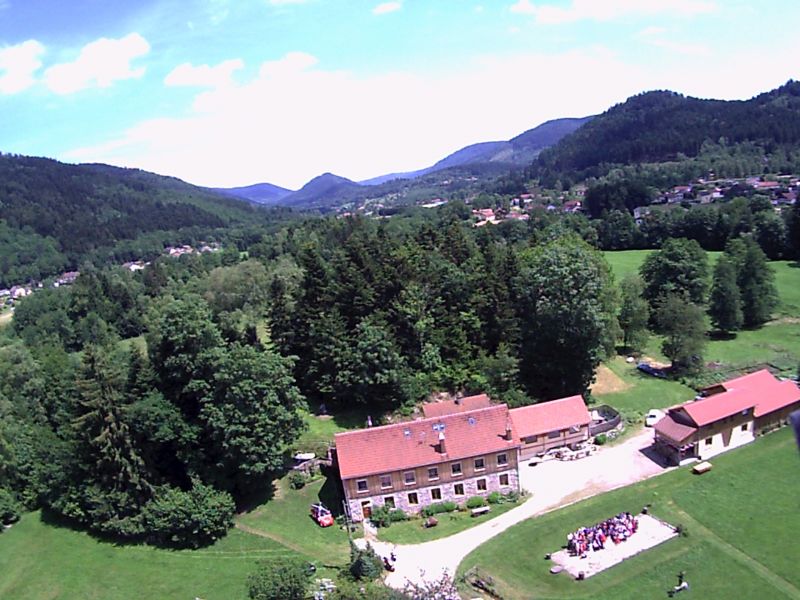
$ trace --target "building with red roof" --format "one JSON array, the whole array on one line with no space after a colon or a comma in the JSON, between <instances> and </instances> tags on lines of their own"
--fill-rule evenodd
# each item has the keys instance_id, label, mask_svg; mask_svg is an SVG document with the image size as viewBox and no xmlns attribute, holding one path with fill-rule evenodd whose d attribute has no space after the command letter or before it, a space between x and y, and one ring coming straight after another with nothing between
<instances>
[{"instance_id":1,"label":"building with red roof","mask_svg":"<svg viewBox=\"0 0 800 600\"><path fill-rule=\"evenodd\" d=\"M705 388L698 399L670 409L665 417L655 424L655 447L676 464L688 458L706 459L725 451L753 441L757 434L762 434L786 423L791 412L800 408L800 388L792 381L776 379L768 370L765 369Z\"/></svg>"},{"instance_id":2,"label":"building with red roof","mask_svg":"<svg viewBox=\"0 0 800 600\"><path fill-rule=\"evenodd\" d=\"M588 441L591 416L582 397L578 395L570 397L512 409L509 411L515 430L520 437L521 447L521 459L524 460L533 456L543 454L550 449L567 446L573 448Z\"/></svg>"},{"instance_id":3,"label":"building with red roof","mask_svg":"<svg viewBox=\"0 0 800 600\"><path fill-rule=\"evenodd\" d=\"M352 521L360 521L369 517L373 508L383 506L400 509L414 514L431 503L445 501L463 502L475 495L485 496L494 491L506 492L519 491L518 460L520 443L506 405L500 404L471 410L465 410L402 423L336 434L335 439L337 463Z\"/></svg>"},{"instance_id":4,"label":"building with red roof","mask_svg":"<svg viewBox=\"0 0 800 600\"><path fill-rule=\"evenodd\" d=\"M427 403L422 406L423 413L426 418L435 417L482 408L487 408L493 404L487 394L480 394L451 400Z\"/></svg>"}]
</instances>

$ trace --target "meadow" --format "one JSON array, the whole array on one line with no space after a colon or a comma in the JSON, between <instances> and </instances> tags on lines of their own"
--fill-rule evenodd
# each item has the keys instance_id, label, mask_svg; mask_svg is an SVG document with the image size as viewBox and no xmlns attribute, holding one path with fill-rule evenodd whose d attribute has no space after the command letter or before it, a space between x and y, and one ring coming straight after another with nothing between
<instances>
[{"instance_id":1,"label":"meadow","mask_svg":"<svg viewBox=\"0 0 800 600\"><path fill-rule=\"evenodd\" d=\"M468 555L458 569L459 578L476 567L483 578L491 577L500 596L505 599L612 598L616 600L667 597L666 592L677 583L676 574L685 570L691 596L706 599L751 598L767 599L800 598L800 575L796 568L798 556L795 532L800 531L800 479L789 474L796 473L800 456L790 431L785 429L760 439L752 444L715 458L713 471L700 477L682 468L635 485L599 496L518 524ZM671 540L584 581L576 581L565 574L551 575L545 555L561 548L567 533L581 526L590 525L621 511L639 512L647 504L652 515L684 528L686 535ZM466 598L478 595L463 583Z\"/></svg>"}]
</instances>

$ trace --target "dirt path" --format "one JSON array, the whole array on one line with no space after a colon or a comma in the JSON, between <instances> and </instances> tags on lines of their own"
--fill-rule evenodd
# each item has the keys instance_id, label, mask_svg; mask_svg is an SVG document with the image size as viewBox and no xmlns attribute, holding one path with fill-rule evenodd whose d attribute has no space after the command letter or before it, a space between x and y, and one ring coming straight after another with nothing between
<instances>
[{"instance_id":1,"label":"dirt path","mask_svg":"<svg viewBox=\"0 0 800 600\"><path fill-rule=\"evenodd\" d=\"M446 571L453 574L464 557L479 546L517 523L589 497L637 482L662 473L668 470L650 460L640 450L649 446L652 441L652 430L643 430L618 446L602 448L594 456L571 462L551 461L530 468L524 462L520 467L521 482L524 488L532 492L532 497L518 507L496 518L449 537L415 545L396 545L378 541L372 543L379 555L388 556L393 550L397 556L396 571L386 576L387 585L401 589L407 581L417 582L437 579Z\"/></svg>"},{"instance_id":2,"label":"dirt path","mask_svg":"<svg viewBox=\"0 0 800 600\"><path fill-rule=\"evenodd\" d=\"M249 534L269 539L278 543L296 552L302 556L305 556L306 551L298 546L280 537L258 529L245 525L240 522L235 522L234 527Z\"/></svg>"}]
</instances>

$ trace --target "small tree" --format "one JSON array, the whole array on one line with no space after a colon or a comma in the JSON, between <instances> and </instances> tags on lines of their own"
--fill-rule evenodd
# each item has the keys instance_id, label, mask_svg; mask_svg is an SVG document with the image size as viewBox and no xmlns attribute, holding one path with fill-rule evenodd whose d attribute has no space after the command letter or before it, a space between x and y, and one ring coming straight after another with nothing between
<instances>
[{"instance_id":1,"label":"small tree","mask_svg":"<svg viewBox=\"0 0 800 600\"><path fill-rule=\"evenodd\" d=\"M657 324L665 336L662 346L663 353L671 360L673 370L679 373L696 371L702 364L702 354L705 343L705 321L702 309L698 306L685 300L682 296L675 294L668 294L659 302L656 314Z\"/></svg>"},{"instance_id":2,"label":"small tree","mask_svg":"<svg viewBox=\"0 0 800 600\"><path fill-rule=\"evenodd\" d=\"M739 288L736 281L736 268L727 256L721 256L715 267L708 311L713 325L717 330L725 332L736 331L741 328L743 320Z\"/></svg>"},{"instance_id":3,"label":"small tree","mask_svg":"<svg viewBox=\"0 0 800 600\"><path fill-rule=\"evenodd\" d=\"M256 572L250 575L248 580L249 596L250 600L301 600L306 597L306 591L308 587L308 576L306 566L300 561L286 558L262 563Z\"/></svg>"},{"instance_id":4,"label":"small tree","mask_svg":"<svg viewBox=\"0 0 800 600\"><path fill-rule=\"evenodd\" d=\"M621 283L622 296L621 307L618 319L623 336L623 345L626 350L639 351L646 345L649 335L647 327L650 316L649 305L643 297L644 283L640 277L632 275L625 278Z\"/></svg>"},{"instance_id":5,"label":"small tree","mask_svg":"<svg viewBox=\"0 0 800 600\"><path fill-rule=\"evenodd\" d=\"M383 567L382 560L368 542L363 550L351 542L351 560L349 570L351 575L357 580L372 580L376 579L381 575Z\"/></svg>"}]
</instances>

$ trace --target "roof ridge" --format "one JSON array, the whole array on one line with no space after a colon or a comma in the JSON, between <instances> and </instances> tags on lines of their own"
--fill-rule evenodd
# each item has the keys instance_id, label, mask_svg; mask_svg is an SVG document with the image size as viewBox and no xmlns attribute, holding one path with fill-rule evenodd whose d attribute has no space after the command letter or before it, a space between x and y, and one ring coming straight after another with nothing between
<instances>
[{"instance_id":1,"label":"roof ridge","mask_svg":"<svg viewBox=\"0 0 800 600\"><path fill-rule=\"evenodd\" d=\"M462 417L473 413L494 411L498 409L503 408L510 411L506 403L492 405L487 407L482 407L454 413L450 413L432 417L425 417L409 421L405 421L397 423L393 423L360 429L357 429L336 433L335 436L341 436L360 433L367 431L379 429L384 430L395 427L406 426L418 424L425 424L431 422L440 421L444 419L449 419L458 417Z\"/></svg>"}]
</instances>

